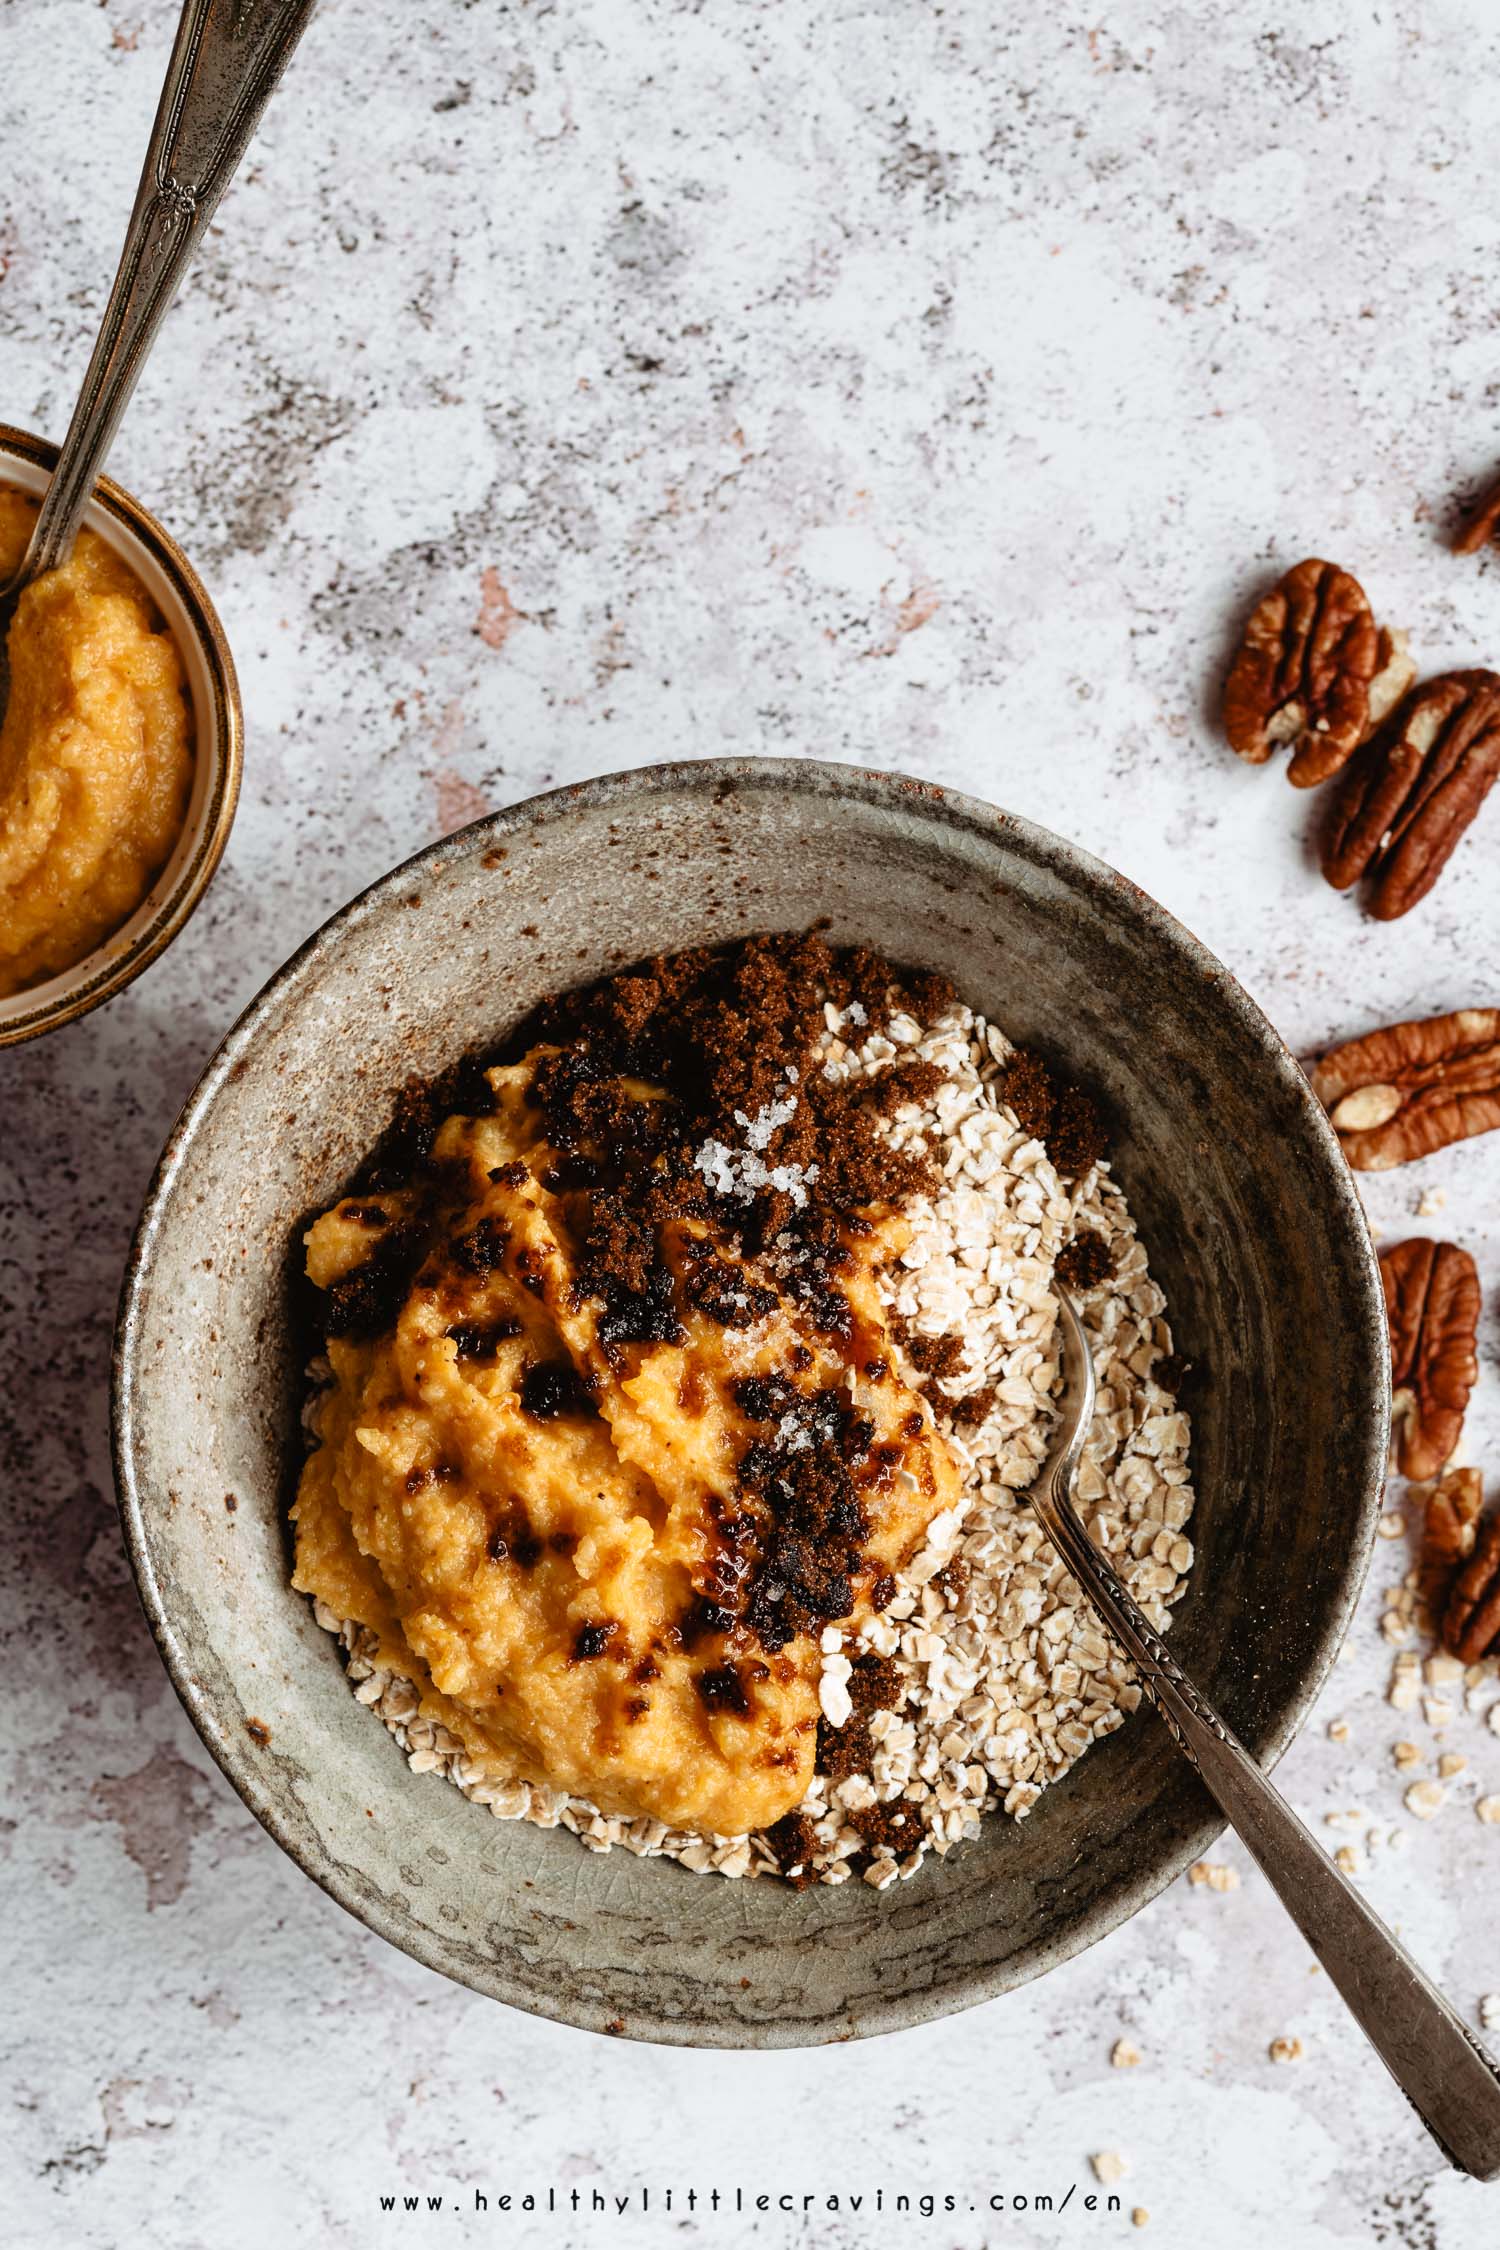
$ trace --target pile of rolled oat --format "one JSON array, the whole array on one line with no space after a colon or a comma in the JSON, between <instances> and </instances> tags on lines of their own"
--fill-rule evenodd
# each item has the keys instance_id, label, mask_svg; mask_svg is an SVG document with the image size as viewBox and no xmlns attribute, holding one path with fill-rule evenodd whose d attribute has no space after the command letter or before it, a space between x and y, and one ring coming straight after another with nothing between
<instances>
[{"instance_id":1,"label":"pile of rolled oat","mask_svg":"<svg viewBox=\"0 0 1500 2250\"><path fill-rule=\"evenodd\" d=\"M822 1633L821 1703L832 1755L799 1808L767 1838L688 1834L651 1819L624 1820L541 1786L486 1777L449 1733L420 1717L412 1684L371 1666L366 1635L317 1604L318 1623L341 1637L355 1694L378 1712L417 1772L440 1772L497 1817L570 1828L589 1849L671 1857L693 1871L839 1883L857 1873L880 1890L974 1834L990 1808L1024 1818L1044 1788L1138 1705L1141 1691L1039 1528L1025 1497L1047 1449L1057 1364L1054 1285L1059 1263L1088 1327L1098 1379L1098 1407L1077 1490L1086 1521L1152 1623L1164 1628L1191 1566L1188 1420L1159 1374L1171 1375L1172 1338L1126 1203L1102 1161L1067 1186L999 1091L1013 1049L994 1027L956 1005L927 1030L905 1015L851 1048L863 1011L827 1009L826 1073L876 1073L898 1059L927 1059L944 1074L928 1100L899 1110L888 1129L899 1144L920 1140L939 1159L943 1190L908 1206L914 1236L889 1286L915 1365L932 1368L923 1385L964 1474L963 1504L936 1517L883 1613Z\"/></svg>"}]
</instances>

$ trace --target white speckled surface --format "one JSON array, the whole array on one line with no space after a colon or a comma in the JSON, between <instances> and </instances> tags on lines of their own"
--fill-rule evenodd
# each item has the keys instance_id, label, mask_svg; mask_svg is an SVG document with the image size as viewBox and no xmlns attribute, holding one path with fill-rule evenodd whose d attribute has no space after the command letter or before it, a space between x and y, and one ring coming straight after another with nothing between
<instances>
[{"instance_id":1,"label":"white speckled surface","mask_svg":"<svg viewBox=\"0 0 1500 2250\"><path fill-rule=\"evenodd\" d=\"M1026 2244L1121 2241L1140 2202L1152 2243L1481 2250L1500 2230L1500 2196L1448 2175L1255 1875L1227 1897L1180 1885L1105 1944L1029 1991L955 2021L854 2050L757 2059L620 2048L499 2012L371 1940L284 1861L217 1777L169 1692L125 1576L108 1484L105 1367L119 1266L157 1146L220 1032L285 953L350 893L424 840L548 783L670 755L799 750L900 767L988 795L1097 849L1172 907L1232 965L1300 1051L1390 1016L1497 998L1495 806L1425 907L1394 928L1368 924L1312 868L1308 800L1221 749L1211 715L1230 627L1270 571L1312 550L1349 564L1427 666L1500 659L1500 567L1445 552L1452 503L1500 453L1492 154L1500 124L1500 9L1490 0L1305 7L1119 5L1097 25L978 0L746 0L703 6L326 0L163 339L111 463L200 563L239 652L247 720L247 788L224 870L173 953L105 1012L0 1061L4 1714L4 2239L21 2249L445 2241ZM0 10L0 416L60 436L115 257L175 13L163 0L12 0ZM1500 1834L1474 1818L1476 1784L1500 1790L1500 1737L1462 1716L1444 1738L1471 1763L1430 1828L1402 1815L1389 1744L1430 1733L1386 1708L1378 1593L1405 1565L1400 1543L1381 1549L1351 1655L1282 1776L1309 1815L1356 1806L1411 1845L1372 1856L1368 1888L1467 2012L1500 1983ZM1496 1458L1499 1141L1379 1182L1369 1205L1392 1237L1434 1184L1486 1281L1484 1371L1467 1453ZM851 2213L502 2217L500 2194L641 2187L954 2195L932 2221ZM1086 2214L1092 2151L1126 2154L1125 2215ZM458 2195L470 2217L379 2215L378 2193ZM986 2215L989 2194L1065 2194L1066 2213ZM1108 2067L1119 2034L1144 2051L1139 2070ZM1303 2039L1300 2066L1268 2061L1278 2034Z\"/></svg>"}]
</instances>

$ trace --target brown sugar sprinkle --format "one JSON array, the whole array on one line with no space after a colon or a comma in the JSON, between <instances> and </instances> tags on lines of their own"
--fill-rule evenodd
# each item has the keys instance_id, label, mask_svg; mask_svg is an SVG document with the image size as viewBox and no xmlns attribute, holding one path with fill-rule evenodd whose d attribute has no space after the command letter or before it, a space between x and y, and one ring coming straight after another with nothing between
<instances>
[{"instance_id":1,"label":"brown sugar sprinkle","mask_svg":"<svg viewBox=\"0 0 1500 2250\"><path fill-rule=\"evenodd\" d=\"M818 1723L816 1771L834 1783L858 1774L868 1774L877 1749L868 1724L870 1714L878 1710L896 1710L905 1696L900 1670L892 1658L868 1650L854 1660L846 1686L854 1712L841 1728L833 1728L825 1718Z\"/></svg>"},{"instance_id":2,"label":"brown sugar sprinkle","mask_svg":"<svg viewBox=\"0 0 1500 2250\"><path fill-rule=\"evenodd\" d=\"M964 1341L958 1336L928 1336L921 1334L897 1316L893 1316L891 1324L911 1365L922 1375L935 1381L949 1380L963 1373L966 1357Z\"/></svg>"},{"instance_id":3,"label":"brown sugar sprinkle","mask_svg":"<svg viewBox=\"0 0 1500 2250\"><path fill-rule=\"evenodd\" d=\"M961 1555L955 1557L936 1573L931 1583L946 1596L951 1596L955 1603L968 1590L973 1574L971 1564Z\"/></svg>"},{"instance_id":4,"label":"brown sugar sprinkle","mask_svg":"<svg viewBox=\"0 0 1500 2250\"><path fill-rule=\"evenodd\" d=\"M1031 1051L1018 1050L1011 1060L1003 1081L1003 1095L1025 1133L1043 1142L1056 1169L1065 1177L1080 1177L1104 1156L1109 1142L1102 1114L1094 1097L1076 1085L1059 1082L1041 1058Z\"/></svg>"},{"instance_id":5,"label":"brown sugar sprinkle","mask_svg":"<svg viewBox=\"0 0 1500 2250\"><path fill-rule=\"evenodd\" d=\"M1107 1153L1108 1137L1101 1112L1092 1095L1075 1086L1067 1086L1059 1094L1052 1131L1046 1145L1055 1167L1062 1176L1076 1178L1086 1174Z\"/></svg>"},{"instance_id":6,"label":"brown sugar sprinkle","mask_svg":"<svg viewBox=\"0 0 1500 2250\"><path fill-rule=\"evenodd\" d=\"M616 1620L585 1623L576 1634L571 1653L571 1661L575 1663L595 1660L604 1655L609 1648L619 1629Z\"/></svg>"},{"instance_id":7,"label":"brown sugar sprinkle","mask_svg":"<svg viewBox=\"0 0 1500 2250\"><path fill-rule=\"evenodd\" d=\"M833 1782L868 1773L875 1754L876 1747L865 1717L855 1714L840 1728L832 1727L825 1717L818 1721L815 1771Z\"/></svg>"},{"instance_id":8,"label":"brown sugar sprinkle","mask_svg":"<svg viewBox=\"0 0 1500 2250\"><path fill-rule=\"evenodd\" d=\"M1097 1287L1112 1276L1115 1270L1115 1259L1103 1235L1093 1232L1078 1234L1064 1246L1057 1256L1055 1268L1057 1280L1067 1289L1081 1291Z\"/></svg>"},{"instance_id":9,"label":"brown sugar sprinkle","mask_svg":"<svg viewBox=\"0 0 1500 2250\"><path fill-rule=\"evenodd\" d=\"M851 1812L845 1817L869 1848L867 1852L856 1856L862 1868L877 1854L886 1853L898 1857L916 1844L922 1835L922 1823L916 1808L899 1798L894 1803L878 1804Z\"/></svg>"},{"instance_id":10,"label":"brown sugar sprinkle","mask_svg":"<svg viewBox=\"0 0 1500 2250\"><path fill-rule=\"evenodd\" d=\"M794 1811L784 1816L765 1832L767 1842L783 1875L799 1890L816 1880L814 1861L819 1846L814 1824L805 1814Z\"/></svg>"},{"instance_id":11,"label":"brown sugar sprinkle","mask_svg":"<svg viewBox=\"0 0 1500 2250\"><path fill-rule=\"evenodd\" d=\"M987 1385L951 1403L948 1410L956 1427L978 1427L988 1419L997 1402L997 1386Z\"/></svg>"},{"instance_id":12,"label":"brown sugar sprinkle","mask_svg":"<svg viewBox=\"0 0 1500 2250\"><path fill-rule=\"evenodd\" d=\"M1045 1140L1051 1126L1055 1105L1055 1098L1051 1074L1038 1056L1028 1051L1018 1049L1010 1061L1003 1080L1004 1097L1022 1130L1034 1139Z\"/></svg>"},{"instance_id":13,"label":"brown sugar sprinkle","mask_svg":"<svg viewBox=\"0 0 1500 2250\"><path fill-rule=\"evenodd\" d=\"M895 1710L904 1694L900 1671L892 1658L868 1651L854 1660L847 1685L849 1696L856 1714L864 1717L877 1710Z\"/></svg>"}]
</instances>

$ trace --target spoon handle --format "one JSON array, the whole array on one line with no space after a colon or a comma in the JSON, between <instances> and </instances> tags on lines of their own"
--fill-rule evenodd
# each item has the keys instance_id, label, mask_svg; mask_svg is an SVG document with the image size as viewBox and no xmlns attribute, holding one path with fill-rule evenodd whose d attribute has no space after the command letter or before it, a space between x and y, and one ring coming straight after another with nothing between
<instances>
[{"instance_id":1,"label":"spoon handle","mask_svg":"<svg viewBox=\"0 0 1500 2250\"><path fill-rule=\"evenodd\" d=\"M1069 1498L1067 1464L1058 1464L1033 1491L1037 1514L1050 1538L1121 1646L1176 1741L1228 1818L1409 2100L1453 2163L1482 2180L1500 2176L1500 2072L1431 1981L1425 1976L1185 1675L1082 1527Z\"/></svg>"},{"instance_id":2,"label":"spoon handle","mask_svg":"<svg viewBox=\"0 0 1500 2250\"><path fill-rule=\"evenodd\" d=\"M96 478L149 350L205 227L242 156L271 92L312 12L314 0L187 0L182 13L119 266L78 401L13 591L67 559Z\"/></svg>"}]
</instances>

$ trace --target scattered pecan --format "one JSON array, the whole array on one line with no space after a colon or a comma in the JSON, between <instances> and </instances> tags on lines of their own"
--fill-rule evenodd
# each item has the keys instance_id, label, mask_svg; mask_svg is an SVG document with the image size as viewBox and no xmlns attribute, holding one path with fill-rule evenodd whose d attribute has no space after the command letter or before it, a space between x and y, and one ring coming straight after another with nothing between
<instances>
[{"instance_id":1,"label":"scattered pecan","mask_svg":"<svg viewBox=\"0 0 1500 2250\"><path fill-rule=\"evenodd\" d=\"M1342 767L1369 732L1371 687L1381 666L1382 646L1368 602L1356 579L1338 567L1312 557L1291 568L1252 613L1225 687L1224 722L1231 748L1252 762L1264 763L1279 744L1295 745L1288 778L1302 788L1323 782Z\"/></svg>"},{"instance_id":2,"label":"scattered pecan","mask_svg":"<svg viewBox=\"0 0 1500 2250\"><path fill-rule=\"evenodd\" d=\"M1467 1467L1448 1468L1426 1494L1424 1526L1418 1566L1419 1591L1428 1616L1441 1619L1458 1569L1474 1551L1478 1521L1482 1508L1482 1478L1478 1469Z\"/></svg>"},{"instance_id":3,"label":"scattered pecan","mask_svg":"<svg viewBox=\"0 0 1500 2250\"><path fill-rule=\"evenodd\" d=\"M1340 787L1322 849L1323 873L1334 888L1347 889L1360 875L1375 872L1369 910L1378 919L1393 919L1408 911L1427 894L1500 775L1500 676L1483 668L1451 673L1425 683L1351 765Z\"/></svg>"},{"instance_id":4,"label":"scattered pecan","mask_svg":"<svg viewBox=\"0 0 1500 2250\"><path fill-rule=\"evenodd\" d=\"M1500 1514L1495 1514L1482 1526L1474 1552L1457 1575L1443 1620L1442 1638L1449 1651L1466 1664L1477 1663L1500 1642Z\"/></svg>"},{"instance_id":5,"label":"scattered pecan","mask_svg":"<svg viewBox=\"0 0 1500 2250\"><path fill-rule=\"evenodd\" d=\"M1454 551L1461 554L1474 553L1493 540L1500 529L1500 475L1484 491L1453 542Z\"/></svg>"},{"instance_id":6,"label":"scattered pecan","mask_svg":"<svg viewBox=\"0 0 1500 2250\"><path fill-rule=\"evenodd\" d=\"M1420 1481L1436 1477L1454 1453L1461 1433L1465 1409L1478 1373L1476 1338L1482 1296L1473 1258L1458 1245L1414 1237L1383 1252L1380 1261L1390 1331L1398 1466L1405 1477Z\"/></svg>"},{"instance_id":7,"label":"scattered pecan","mask_svg":"<svg viewBox=\"0 0 1500 2250\"><path fill-rule=\"evenodd\" d=\"M1331 1050L1311 1068L1311 1086L1326 1106L1350 1164L1358 1170L1382 1170L1425 1156L1452 1142L1500 1127L1500 1009L1472 1009L1388 1026Z\"/></svg>"}]
</instances>

